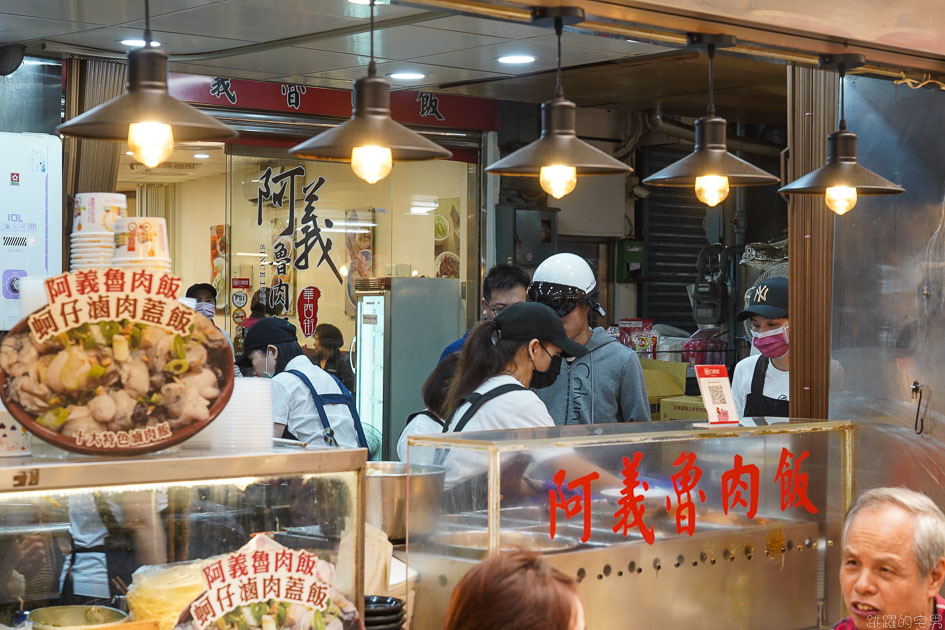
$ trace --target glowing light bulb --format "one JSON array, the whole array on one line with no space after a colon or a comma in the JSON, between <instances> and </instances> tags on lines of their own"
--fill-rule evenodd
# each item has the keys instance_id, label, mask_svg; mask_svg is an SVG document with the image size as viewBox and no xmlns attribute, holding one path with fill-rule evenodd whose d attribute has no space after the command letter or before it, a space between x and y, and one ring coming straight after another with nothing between
<instances>
[{"instance_id":1,"label":"glowing light bulb","mask_svg":"<svg viewBox=\"0 0 945 630\"><path fill-rule=\"evenodd\" d=\"M541 166L540 175L540 185L543 190L554 198L559 199L573 191L576 185L577 179L576 169L574 166L562 165Z\"/></svg>"},{"instance_id":2,"label":"glowing light bulb","mask_svg":"<svg viewBox=\"0 0 945 630\"><path fill-rule=\"evenodd\" d=\"M825 199L827 207L839 215L843 215L854 207L857 202L857 193L855 188L847 186L838 186L834 187L828 187L825 192Z\"/></svg>"},{"instance_id":3,"label":"glowing light bulb","mask_svg":"<svg viewBox=\"0 0 945 630\"><path fill-rule=\"evenodd\" d=\"M339 272L342 276L343 277L347 277L349 273L348 267L344 265L339 268Z\"/></svg>"},{"instance_id":4,"label":"glowing light bulb","mask_svg":"<svg viewBox=\"0 0 945 630\"><path fill-rule=\"evenodd\" d=\"M149 168L154 168L168 158L173 153L174 141L172 129L170 125L158 122L142 122L129 124L128 144L134 158Z\"/></svg>"},{"instance_id":5,"label":"glowing light bulb","mask_svg":"<svg viewBox=\"0 0 945 630\"><path fill-rule=\"evenodd\" d=\"M372 146L353 147L351 164L352 169L357 176L372 185L384 178L392 171L392 155L390 147Z\"/></svg>"},{"instance_id":6,"label":"glowing light bulb","mask_svg":"<svg viewBox=\"0 0 945 630\"><path fill-rule=\"evenodd\" d=\"M726 199L729 193L729 179L725 176L709 175L695 178L695 192L698 199L705 204L711 207L714 207Z\"/></svg>"}]
</instances>

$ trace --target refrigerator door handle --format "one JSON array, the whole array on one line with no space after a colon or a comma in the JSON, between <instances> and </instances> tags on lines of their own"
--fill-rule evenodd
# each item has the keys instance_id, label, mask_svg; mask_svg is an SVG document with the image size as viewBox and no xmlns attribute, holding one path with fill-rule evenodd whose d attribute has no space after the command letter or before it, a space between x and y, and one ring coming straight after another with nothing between
<instances>
[{"instance_id":1,"label":"refrigerator door handle","mask_svg":"<svg viewBox=\"0 0 945 630\"><path fill-rule=\"evenodd\" d=\"M356 352L357 336L353 336L349 349L349 355L348 359L353 373L357 374L356 359Z\"/></svg>"}]
</instances>

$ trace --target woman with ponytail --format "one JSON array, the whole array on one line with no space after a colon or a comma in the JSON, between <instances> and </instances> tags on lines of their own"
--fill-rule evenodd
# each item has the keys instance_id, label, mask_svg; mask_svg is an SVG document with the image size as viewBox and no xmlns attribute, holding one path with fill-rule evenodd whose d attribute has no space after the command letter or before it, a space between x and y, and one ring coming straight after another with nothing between
<instances>
[{"instance_id":1,"label":"woman with ponytail","mask_svg":"<svg viewBox=\"0 0 945 630\"><path fill-rule=\"evenodd\" d=\"M581 357L587 353L586 348L569 339L560 319L551 308L539 303L517 303L506 308L492 321L482 322L473 329L464 345L457 374L452 383L448 397L448 408L453 413L446 431L509 429L554 426L554 422L544 405L531 389L539 389L554 383L560 370L562 357Z\"/></svg>"}]
</instances>

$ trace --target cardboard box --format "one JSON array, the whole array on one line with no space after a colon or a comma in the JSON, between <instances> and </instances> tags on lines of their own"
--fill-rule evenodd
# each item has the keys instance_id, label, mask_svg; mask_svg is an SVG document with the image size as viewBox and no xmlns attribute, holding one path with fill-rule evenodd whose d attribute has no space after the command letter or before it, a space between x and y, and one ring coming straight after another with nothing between
<instances>
[{"instance_id":1,"label":"cardboard box","mask_svg":"<svg viewBox=\"0 0 945 630\"><path fill-rule=\"evenodd\" d=\"M685 391L688 364L684 362L671 362L640 358L646 384L652 420L656 421L660 420L660 402L664 399L683 395Z\"/></svg>"},{"instance_id":2,"label":"cardboard box","mask_svg":"<svg viewBox=\"0 0 945 630\"><path fill-rule=\"evenodd\" d=\"M675 420L685 420L704 421L708 419L708 415L703 402L701 396L678 396L663 399L660 403L660 418L662 421Z\"/></svg>"}]
</instances>

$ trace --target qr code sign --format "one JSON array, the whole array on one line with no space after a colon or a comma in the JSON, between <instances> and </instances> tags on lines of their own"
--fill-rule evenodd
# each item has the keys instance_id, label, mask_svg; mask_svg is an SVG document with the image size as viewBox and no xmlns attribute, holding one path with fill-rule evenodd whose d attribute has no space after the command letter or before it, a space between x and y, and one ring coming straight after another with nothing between
<instances>
[{"instance_id":1,"label":"qr code sign","mask_svg":"<svg viewBox=\"0 0 945 630\"><path fill-rule=\"evenodd\" d=\"M724 388L720 385L708 385L708 389L710 400L712 405L725 405L726 401Z\"/></svg>"}]
</instances>

